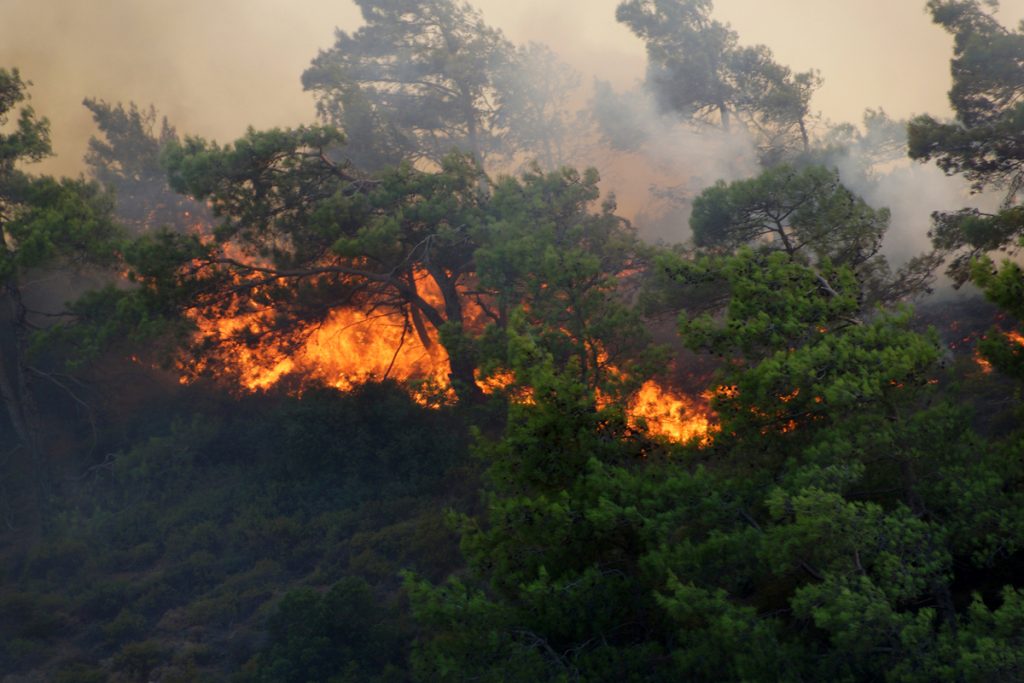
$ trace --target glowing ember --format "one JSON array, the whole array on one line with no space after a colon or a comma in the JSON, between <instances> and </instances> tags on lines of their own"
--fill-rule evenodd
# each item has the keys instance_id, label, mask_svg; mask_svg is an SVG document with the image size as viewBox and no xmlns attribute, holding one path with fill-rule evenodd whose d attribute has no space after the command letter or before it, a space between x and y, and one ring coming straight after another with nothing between
<instances>
[{"instance_id":1,"label":"glowing ember","mask_svg":"<svg viewBox=\"0 0 1024 683\"><path fill-rule=\"evenodd\" d=\"M975 361L980 368L983 374L989 374L993 371L993 367L991 363L977 352L974 357Z\"/></svg>"}]
</instances>

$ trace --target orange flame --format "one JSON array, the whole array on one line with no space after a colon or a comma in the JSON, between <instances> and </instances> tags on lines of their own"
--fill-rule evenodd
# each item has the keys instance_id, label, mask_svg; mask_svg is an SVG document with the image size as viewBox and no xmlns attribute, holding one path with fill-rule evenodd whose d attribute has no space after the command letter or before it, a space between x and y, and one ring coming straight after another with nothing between
<instances>
[{"instance_id":1,"label":"orange flame","mask_svg":"<svg viewBox=\"0 0 1024 683\"><path fill-rule=\"evenodd\" d=\"M978 353L976 353L974 359L983 374L991 374L993 371L993 367L991 363L986 359Z\"/></svg>"},{"instance_id":2,"label":"orange flame","mask_svg":"<svg viewBox=\"0 0 1024 683\"><path fill-rule=\"evenodd\" d=\"M1018 354L1024 352L1024 334L1016 330L1002 331L1002 334L1013 344L1017 347L1014 352ZM980 349L975 349L973 357L983 374L989 374L993 372L993 364L981 354Z\"/></svg>"},{"instance_id":3,"label":"orange flame","mask_svg":"<svg viewBox=\"0 0 1024 683\"><path fill-rule=\"evenodd\" d=\"M340 309L332 312L322 324L305 328L295 333L290 350L271 342L251 347L239 339L265 329L264 321L257 315L242 315L220 319L197 318L201 336L219 343L223 349L214 359L244 390L252 392L269 389L287 377L298 377L302 383L316 382L346 391L362 383L390 379L419 386L421 390L412 394L424 404L452 397L447 378L448 358L442 346L434 340L427 347L402 315L374 315L348 309ZM186 382L199 373L213 369L210 362L199 362L187 369L182 381Z\"/></svg>"},{"instance_id":4,"label":"orange flame","mask_svg":"<svg viewBox=\"0 0 1024 683\"><path fill-rule=\"evenodd\" d=\"M312 382L347 391L364 382L392 379L409 386L412 397L425 406L454 401L454 394L449 381L449 357L431 329L425 341L405 314L395 311L371 314L351 309L336 309L321 323L295 329L282 338L270 335L276 314L271 308L251 313L239 299L217 318L196 312L192 317L198 328L197 342L215 350L200 359L180 363L181 383L188 383L201 374L210 374L233 383L246 392L264 391L289 379L297 382L299 391ZM653 433L674 441L707 440L714 426L706 399L696 399L648 380L626 406L630 423L636 427L642 422ZM515 386L515 375L506 371L477 379L485 394L506 391L512 401L528 403L534 400L529 389ZM440 310L443 300L432 279L417 272L417 289L423 299ZM253 261L246 254L232 253L240 261ZM481 314L469 306L467 311L471 320ZM206 236L200 225L195 231Z\"/></svg>"},{"instance_id":5,"label":"orange flame","mask_svg":"<svg viewBox=\"0 0 1024 683\"><path fill-rule=\"evenodd\" d=\"M182 383L203 372L217 372L221 367L244 391L255 392L269 389L289 376L298 378L303 384L312 381L346 391L362 383L390 378L411 385L422 385L424 389L412 395L424 405L436 404L439 395L448 401L454 397L448 381L448 356L436 339L428 349L405 319L399 314L371 316L352 310L337 310L320 326L296 334L302 341L290 352L268 343L251 348L238 339L263 330L266 325L259 315L245 314L220 319L196 318L202 336L216 340L224 350L211 362L197 362L183 370ZM630 423L637 427L641 422L654 434L679 442L685 442L697 438L706 441L713 429L712 414L705 401L662 386L652 380L643 384L626 408ZM513 390L515 376L507 371L479 380L486 394ZM528 392L519 391L511 399L526 402L532 400Z\"/></svg>"},{"instance_id":6,"label":"orange flame","mask_svg":"<svg viewBox=\"0 0 1024 683\"><path fill-rule=\"evenodd\" d=\"M392 379L414 388L411 392L415 399L425 405L451 401L455 396L448 383L448 355L430 330L421 335L407 314L397 311L369 313L351 308L334 309L323 321L292 329L282 337L271 335L277 313L272 308L250 313L238 299L218 318L195 312L192 317L198 328L197 341L215 350L203 359L180 364L182 382L187 383L200 374L212 374L236 383L241 389L251 392L267 390L287 378L297 379L300 386L316 383L347 391L365 382ZM441 295L428 277L417 276L417 286L420 296L431 305L441 306Z\"/></svg>"},{"instance_id":7,"label":"orange flame","mask_svg":"<svg viewBox=\"0 0 1024 683\"><path fill-rule=\"evenodd\" d=\"M641 419L652 433L663 436L673 441L686 442L696 438L705 443L714 429L708 406L680 392L674 392L659 385L653 381L647 381L639 390L630 403L627 410L631 423L637 424Z\"/></svg>"}]
</instances>

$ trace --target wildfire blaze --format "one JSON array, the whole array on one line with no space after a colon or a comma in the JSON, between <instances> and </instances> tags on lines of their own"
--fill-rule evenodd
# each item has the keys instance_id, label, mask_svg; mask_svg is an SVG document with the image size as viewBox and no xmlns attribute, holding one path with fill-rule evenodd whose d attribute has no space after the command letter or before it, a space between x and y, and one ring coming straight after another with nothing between
<instances>
[{"instance_id":1,"label":"wildfire blaze","mask_svg":"<svg viewBox=\"0 0 1024 683\"><path fill-rule=\"evenodd\" d=\"M639 390L628 407L628 413L633 422L642 419L653 433L666 437L673 441L684 442L696 438L705 440L714 428L709 407L702 401L661 386L653 381L647 381Z\"/></svg>"},{"instance_id":2,"label":"wildfire blaze","mask_svg":"<svg viewBox=\"0 0 1024 683\"><path fill-rule=\"evenodd\" d=\"M254 347L242 341L242 337L258 335L262 321L243 316L216 320L203 319L200 323L201 334L221 344L224 350L217 356L217 363L247 391L267 390L286 377L298 377L301 383L315 382L345 390L366 382L388 379L420 385L446 386L448 357L441 345L433 342L428 348L412 328L412 324L401 315L367 314L356 310L340 309L332 312L322 324L296 331L286 344L271 342ZM189 369L192 376L208 369L204 364L196 364Z\"/></svg>"},{"instance_id":3,"label":"wildfire blaze","mask_svg":"<svg viewBox=\"0 0 1024 683\"><path fill-rule=\"evenodd\" d=\"M1015 346L1014 353L1017 354L1024 353L1024 335L1014 329L1009 331L1002 331L1002 335ZM991 362L981 354L980 349L975 349L973 357L983 374L990 374L993 370L993 366Z\"/></svg>"},{"instance_id":4,"label":"wildfire blaze","mask_svg":"<svg viewBox=\"0 0 1024 683\"><path fill-rule=\"evenodd\" d=\"M278 313L272 308L254 311L247 309L241 296L214 313L193 312L191 317L197 328L195 341L205 352L179 363L180 381L185 384L202 375L213 376L247 392L265 391L284 382L298 392L313 383L347 391L363 383L390 379L406 385L415 401L430 407L455 400L449 377L449 357L432 329L415 323L409 310L362 311L355 308L336 308L321 322L279 330L275 323ZM680 443L697 438L705 442L714 428L713 415L706 396L695 398L651 380L642 385L629 401L626 412L633 426L645 425L650 432ZM528 387L517 386L514 374L504 371L485 377L477 375L478 384L485 393L505 392L512 401L529 402L533 399ZM413 275L418 294L430 305L442 311L444 301L434 281L424 272L417 271ZM483 311L470 300L463 304L470 326L483 328ZM252 262L251 256L235 251L228 254L243 262ZM194 232L209 240L208 232L202 224L194 226ZM259 295L258 287L249 293Z\"/></svg>"},{"instance_id":5,"label":"wildfire blaze","mask_svg":"<svg viewBox=\"0 0 1024 683\"><path fill-rule=\"evenodd\" d=\"M448 354L435 338L426 346L405 315L369 314L354 310L338 309L321 324L296 331L284 342L264 334L271 324L265 315L240 313L222 318L193 317L199 328L198 337L220 350L207 358L182 365L181 382L188 382L200 374L212 374L233 383L244 392L265 391L285 380L297 381L298 388L313 382L345 390L366 382L392 379L408 386L414 398L423 405L436 405L440 400L449 401L455 397L449 382ZM706 438L713 428L713 419L707 401L661 385L652 380L642 385L627 405L627 414L634 427L642 422L654 434L679 442ZM514 391L515 378L508 371L479 381L485 392L510 391L512 400L529 400L529 392Z\"/></svg>"},{"instance_id":6,"label":"wildfire blaze","mask_svg":"<svg viewBox=\"0 0 1024 683\"><path fill-rule=\"evenodd\" d=\"M980 352L975 352L974 359L983 374L989 374L993 371L993 367L990 361L989 361L980 354Z\"/></svg>"}]
</instances>

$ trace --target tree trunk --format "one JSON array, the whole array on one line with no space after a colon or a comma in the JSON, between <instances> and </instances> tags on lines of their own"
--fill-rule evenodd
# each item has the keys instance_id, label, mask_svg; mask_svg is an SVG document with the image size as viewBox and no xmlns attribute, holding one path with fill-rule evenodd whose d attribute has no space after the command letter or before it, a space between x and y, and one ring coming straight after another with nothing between
<instances>
[{"instance_id":1,"label":"tree trunk","mask_svg":"<svg viewBox=\"0 0 1024 683\"><path fill-rule=\"evenodd\" d=\"M464 114L466 121L468 142L473 160L480 172L479 181L479 188L482 195L489 195L489 182L484 172L483 155L480 145L477 118L472 96L468 89L464 86L461 94L463 101Z\"/></svg>"},{"instance_id":2,"label":"tree trunk","mask_svg":"<svg viewBox=\"0 0 1024 683\"><path fill-rule=\"evenodd\" d=\"M461 296L455 277L447 277L438 273L439 277L435 277L444 301L446 323L457 329L458 339L451 340L446 346L449 356L450 375L449 379L460 401L468 403L481 403L485 396L476 381L477 364L472 349L468 348L464 334L465 326Z\"/></svg>"},{"instance_id":3,"label":"tree trunk","mask_svg":"<svg viewBox=\"0 0 1024 683\"><path fill-rule=\"evenodd\" d=\"M433 341L430 336L419 310L415 305L409 307L411 317L413 325L418 337L425 348L430 349L433 345Z\"/></svg>"},{"instance_id":4,"label":"tree trunk","mask_svg":"<svg viewBox=\"0 0 1024 683\"><path fill-rule=\"evenodd\" d=\"M412 308L420 313L434 328L440 334L445 325L455 329L458 336L454 338L450 335L441 335L441 341L449 357L449 381L460 401L467 403L480 403L485 396L477 383L475 375L477 367L472 351L467 346L464 336L465 323L458 284L458 276L449 276L444 269L434 263L426 263L425 267L441 293L444 304L444 315L417 295L414 280L411 287Z\"/></svg>"},{"instance_id":5,"label":"tree trunk","mask_svg":"<svg viewBox=\"0 0 1024 683\"><path fill-rule=\"evenodd\" d=\"M481 388L476 382L476 364L470 355L456 345L449 349L449 365L450 369L449 380L460 402L468 404L478 404L482 402L485 396Z\"/></svg>"},{"instance_id":6,"label":"tree trunk","mask_svg":"<svg viewBox=\"0 0 1024 683\"><path fill-rule=\"evenodd\" d=\"M18 391L15 384L11 379L11 374L8 369L10 362L0 344L0 397L3 401L10 422L20 442L27 447L32 441L32 431L29 427L23 413Z\"/></svg>"},{"instance_id":7,"label":"tree trunk","mask_svg":"<svg viewBox=\"0 0 1024 683\"><path fill-rule=\"evenodd\" d=\"M722 102L718 107L720 114L722 128L726 133L730 132L731 124L731 116L728 107Z\"/></svg>"},{"instance_id":8,"label":"tree trunk","mask_svg":"<svg viewBox=\"0 0 1024 683\"><path fill-rule=\"evenodd\" d=\"M26 552L41 537L47 490L46 464L43 455L38 420L28 371L23 364L23 354L26 346L25 331L25 310L16 287L7 285L7 294L10 305L10 318L7 322L13 327L13 333L9 340L0 340L0 397L20 446L24 451L29 470L28 477L30 484L28 500L28 537L26 541Z\"/></svg>"}]
</instances>

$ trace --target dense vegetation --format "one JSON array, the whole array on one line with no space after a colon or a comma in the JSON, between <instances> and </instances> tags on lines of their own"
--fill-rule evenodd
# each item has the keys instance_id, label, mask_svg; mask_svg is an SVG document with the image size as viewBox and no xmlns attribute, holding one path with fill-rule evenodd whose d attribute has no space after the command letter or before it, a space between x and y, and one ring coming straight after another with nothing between
<instances>
[{"instance_id":1,"label":"dense vegetation","mask_svg":"<svg viewBox=\"0 0 1024 683\"><path fill-rule=\"evenodd\" d=\"M0 559L0 668L6 681L324 681L1012 681L1024 679L1024 444L1020 382L1024 377L1024 270L990 254L1014 249L1024 229L1021 209L1024 34L1004 28L978 0L930 0L931 17L955 37L953 121L923 116L904 125L869 111L863 129L817 123L810 106L821 76L780 65L766 46L743 46L707 0L627 0L617 15L648 47L648 83L661 114L698 135L743 134L760 164L751 176L723 178L686 199L690 239L675 245L648 245L602 190L598 169L576 170L564 89L576 81L544 46L516 47L471 8L451 0L357 0L367 24L319 55L301 78L315 94L322 125L255 132L226 145L180 134L151 109L86 99L99 130L86 159L91 177L73 180L34 175L26 165L50 153L48 123L25 104L29 86L16 69L0 69L0 271L5 306L0 327ZM384 377L345 388L296 364L253 384L250 366L290 359L346 311L391 321L433 355L447 381L425 376L413 386ZM892 215L853 189L864 178L883 184L892 146L1005 197L993 215L971 208L934 215L933 250L893 266L885 256ZM630 406L651 382L705 396L713 427L690 441L671 440ZM589 143L635 151L645 133L622 97L600 83L576 130ZM927 298L943 262L954 280L985 293L963 311Z\"/></svg>"}]
</instances>

